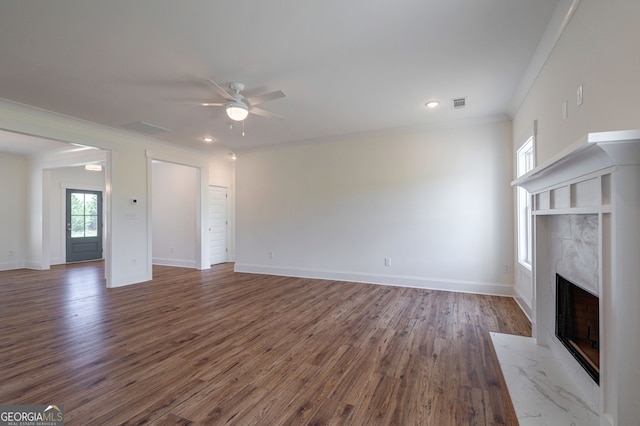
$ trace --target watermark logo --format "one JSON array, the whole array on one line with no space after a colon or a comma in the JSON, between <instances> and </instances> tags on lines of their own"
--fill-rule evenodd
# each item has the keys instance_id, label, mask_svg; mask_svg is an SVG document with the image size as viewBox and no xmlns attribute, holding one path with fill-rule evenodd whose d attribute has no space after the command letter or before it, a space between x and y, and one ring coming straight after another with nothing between
<instances>
[{"instance_id":1,"label":"watermark logo","mask_svg":"<svg viewBox=\"0 0 640 426\"><path fill-rule=\"evenodd\" d=\"M64 426L64 421L63 405L0 405L0 426Z\"/></svg>"}]
</instances>

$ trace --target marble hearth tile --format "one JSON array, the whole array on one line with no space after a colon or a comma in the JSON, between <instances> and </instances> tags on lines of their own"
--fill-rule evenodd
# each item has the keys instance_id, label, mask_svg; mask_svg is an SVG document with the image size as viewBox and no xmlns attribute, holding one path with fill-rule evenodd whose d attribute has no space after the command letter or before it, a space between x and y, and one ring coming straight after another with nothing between
<instances>
[{"instance_id":1,"label":"marble hearth tile","mask_svg":"<svg viewBox=\"0 0 640 426\"><path fill-rule=\"evenodd\" d=\"M495 333L491 333L492 340L519 422L521 426L564 425L587 426L591 425L595 426L599 425L599 416L580 396L573 381L555 358L547 347L537 345L533 338Z\"/></svg>"}]
</instances>

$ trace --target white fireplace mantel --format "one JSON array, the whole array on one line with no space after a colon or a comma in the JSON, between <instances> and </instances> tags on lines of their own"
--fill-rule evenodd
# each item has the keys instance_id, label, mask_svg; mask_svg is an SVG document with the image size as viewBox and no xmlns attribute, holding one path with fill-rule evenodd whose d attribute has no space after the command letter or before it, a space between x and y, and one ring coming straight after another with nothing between
<instances>
[{"instance_id":1,"label":"white fireplace mantel","mask_svg":"<svg viewBox=\"0 0 640 426\"><path fill-rule=\"evenodd\" d=\"M636 424L640 418L640 405L637 398L640 393L640 363L636 362L640 354L640 230L640 130L589 133L552 159L511 183L523 187L533 196L534 240L532 274L534 287L532 305L533 336L539 345L548 346L566 370L572 375L595 411L600 414L600 425L617 426ZM555 337L555 274L560 260L554 257L552 247L558 247L553 228L557 226L558 215L568 215L575 218L589 218L589 222L597 224L597 243L594 270L595 282L593 286L600 299L600 386L591 381Z\"/></svg>"},{"instance_id":2,"label":"white fireplace mantel","mask_svg":"<svg viewBox=\"0 0 640 426\"><path fill-rule=\"evenodd\" d=\"M590 133L583 137L549 160L512 182L512 186L522 186L530 193L534 193L546 188L613 166L624 165L640 165L640 129L638 130L628 130Z\"/></svg>"}]
</instances>

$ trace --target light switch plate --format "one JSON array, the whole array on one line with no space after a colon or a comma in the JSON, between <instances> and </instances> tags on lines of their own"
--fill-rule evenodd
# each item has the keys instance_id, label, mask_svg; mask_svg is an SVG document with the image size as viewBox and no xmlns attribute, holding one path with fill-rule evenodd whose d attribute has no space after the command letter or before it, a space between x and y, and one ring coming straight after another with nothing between
<instances>
[{"instance_id":1,"label":"light switch plate","mask_svg":"<svg viewBox=\"0 0 640 426\"><path fill-rule=\"evenodd\" d=\"M581 85L580 84L577 90L577 106L581 106L583 102L583 86Z\"/></svg>"}]
</instances>

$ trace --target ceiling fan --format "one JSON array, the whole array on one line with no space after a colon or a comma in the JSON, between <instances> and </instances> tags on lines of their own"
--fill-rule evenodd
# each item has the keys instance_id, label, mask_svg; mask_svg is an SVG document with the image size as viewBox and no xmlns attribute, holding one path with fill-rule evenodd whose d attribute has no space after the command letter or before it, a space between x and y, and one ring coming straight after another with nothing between
<instances>
[{"instance_id":1,"label":"ceiling fan","mask_svg":"<svg viewBox=\"0 0 640 426\"><path fill-rule=\"evenodd\" d=\"M201 106L221 106L225 107L227 115L231 120L238 121L242 121L247 117L249 113L269 118L277 118L284 119L284 117L257 107L255 106L267 102L287 96L280 90L267 93L262 95L246 98L242 93L245 88L244 84L240 82L233 82L229 84L229 92L212 80L206 79L224 100L224 102L202 103Z\"/></svg>"}]
</instances>

